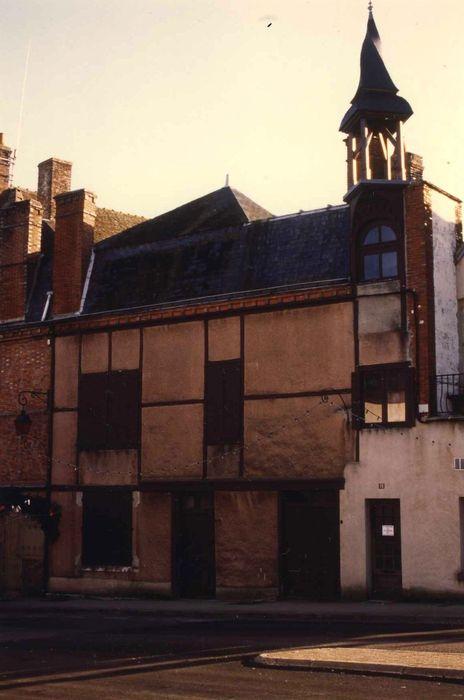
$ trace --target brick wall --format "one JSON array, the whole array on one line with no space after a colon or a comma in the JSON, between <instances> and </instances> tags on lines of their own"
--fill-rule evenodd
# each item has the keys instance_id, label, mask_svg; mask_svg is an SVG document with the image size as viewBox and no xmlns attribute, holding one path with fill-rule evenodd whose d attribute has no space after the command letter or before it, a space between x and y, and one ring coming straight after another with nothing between
<instances>
[{"instance_id":1,"label":"brick wall","mask_svg":"<svg viewBox=\"0 0 464 700\"><path fill-rule=\"evenodd\" d=\"M3 133L0 133L0 193L9 187L11 156L12 151L4 142Z\"/></svg>"},{"instance_id":2,"label":"brick wall","mask_svg":"<svg viewBox=\"0 0 464 700\"><path fill-rule=\"evenodd\" d=\"M61 314L74 313L79 310L82 292L93 246L96 209L95 200L95 195L84 190L78 190L56 196L56 218L53 281L53 314Z\"/></svg>"},{"instance_id":3,"label":"brick wall","mask_svg":"<svg viewBox=\"0 0 464 700\"><path fill-rule=\"evenodd\" d=\"M73 163L55 158L51 158L38 164L38 199L42 203L44 210L44 218L49 219L54 219L56 211L55 196L62 193L70 191L71 187L72 164Z\"/></svg>"},{"instance_id":4,"label":"brick wall","mask_svg":"<svg viewBox=\"0 0 464 700\"><path fill-rule=\"evenodd\" d=\"M27 252L37 252L40 248L42 206L33 200L17 202L1 210L0 215L0 320L10 320L23 318L25 313L27 278Z\"/></svg>"},{"instance_id":5,"label":"brick wall","mask_svg":"<svg viewBox=\"0 0 464 700\"><path fill-rule=\"evenodd\" d=\"M51 347L43 334L35 337L27 335L20 337L0 340L0 484L43 484L46 478L48 458L48 434L49 416L46 412L46 405L38 398L27 396L27 409L32 421L30 433L27 437L17 437L15 431L14 420L20 409L18 402L18 393L22 390L34 390L47 391L50 387Z\"/></svg>"},{"instance_id":6,"label":"brick wall","mask_svg":"<svg viewBox=\"0 0 464 700\"><path fill-rule=\"evenodd\" d=\"M429 403L429 379L435 368L433 260L432 221L430 200L426 186L420 181L407 188L405 192L406 267L406 275L407 287L415 289L417 301L417 317L414 324L414 308L411 300L409 304L408 315L410 322L411 356L415 357L417 347L419 352L417 374L418 372L418 397L419 403Z\"/></svg>"}]
</instances>

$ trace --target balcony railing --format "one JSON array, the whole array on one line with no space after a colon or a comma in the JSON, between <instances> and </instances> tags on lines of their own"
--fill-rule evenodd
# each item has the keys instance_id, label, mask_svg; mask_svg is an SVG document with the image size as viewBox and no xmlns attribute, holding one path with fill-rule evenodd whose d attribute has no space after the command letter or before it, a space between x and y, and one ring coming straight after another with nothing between
<instances>
[{"instance_id":1,"label":"balcony railing","mask_svg":"<svg viewBox=\"0 0 464 700\"><path fill-rule=\"evenodd\" d=\"M440 417L464 416L464 374L445 374L432 377L431 386L431 414Z\"/></svg>"}]
</instances>

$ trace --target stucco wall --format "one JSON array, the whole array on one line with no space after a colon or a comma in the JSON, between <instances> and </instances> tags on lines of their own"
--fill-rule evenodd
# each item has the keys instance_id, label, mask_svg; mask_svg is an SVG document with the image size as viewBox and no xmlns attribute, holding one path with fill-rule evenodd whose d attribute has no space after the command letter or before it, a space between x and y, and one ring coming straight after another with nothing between
<instances>
[{"instance_id":1,"label":"stucco wall","mask_svg":"<svg viewBox=\"0 0 464 700\"><path fill-rule=\"evenodd\" d=\"M191 322L143 329L143 361L142 398L143 402L173 401L195 399L202 399L204 392L204 326L202 322Z\"/></svg>"},{"instance_id":2,"label":"stucco wall","mask_svg":"<svg viewBox=\"0 0 464 700\"><path fill-rule=\"evenodd\" d=\"M168 479L201 477L203 470L203 406L200 404L171 406L151 407L142 409L142 445L141 466L142 478L161 478Z\"/></svg>"},{"instance_id":3,"label":"stucco wall","mask_svg":"<svg viewBox=\"0 0 464 700\"><path fill-rule=\"evenodd\" d=\"M54 391L54 402L56 408L77 408L78 392L79 347L80 341L78 336L57 337L55 344L55 368Z\"/></svg>"},{"instance_id":4,"label":"stucco wall","mask_svg":"<svg viewBox=\"0 0 464 700\"><path fill-rule=\"evenodd\" d=\"M311 397L251 400L245 402L245 439L244 448L246 477L290 478L327 478L342 477L345 462L352 458L352 437L341 401L337 396L330 396L325 404L320 397Z\"/></svg>"},{"instance_id":5,"label":"stucco wall","mask_svg":"<svg viewBox=\"0 0 464 700\"><path fill-rule=\"evenodd\" d=\"M96 451L82 451L79 456L79 483L86 485L128 485L137 483L137 467L138 455L137 450L100 450Z\"/></svg>"},{"instance_id":6,"label":"stucco wall","mask_svg":"<svg viewBox=\"0 0 464 700\"><path fill-rule=\"evenodd\" d=\"M82 336L81 357L81 370L83 373L104 372L108 371L109 353L109 335L106 333L96 333L94 334L86 334Z\"/></svg>"},{"instance_id":7,"label":"stucco wall","mask_svg":"<svg viewBox=\"0 0 464 700\"><path fill-rule=\"evenodd\" d=\"M213 361L235 359L240 357L240 318L237 316L211 320L208 323L208 360Z\"/></svg>"},{"instance_id":8,"label":"stucco wall","mask_svg":"<svg viewBox=\"0 0 464 700\"><path fill-rule=\"evenodd\" d=\"M278 586L278 544L277 521L277 494L272 492L217 492L215 498L216 562L216 583L218 588L249 588L262 589Z\"/></svg>"},{"instance_id":9,"label":"stucco wall","mask_svg":"<svg viewBox=\"0 0 464 700\"><path fill-rule=\"evenodd\" d=\"M130 370L139 368L140 352L140 329L128 329L130 330L118 331L111 333L111 370Z\"/></svg>"},{"instance_id":10,"label":"stucco wall","mask_svg":"<svg viewBox=\"0 0 464 700\"><path fill-rule=\"evenodd\" d=\"M52 471L52 483L57 484L68 485L76 483L77 479L77 411L67 411L65 412L56 412L53 416L53 448Z\"/></svg>"},{"instance_id":11,"label":"stucco wall","mask_svg":"<svg viewBox=\"0 0 464 700\"><path fill-rule=\"evenodd\" d=\"M170 592L171 572L171 494L159 493L141 493L139 505L137 509L137 531L136 552L140 562L139 579L165 585L166 591Z\"/></svg>"},{"instance_id":12,"label":"stucco wall","mask_svg":"<svg viewBox=\"0 0 464 700\"><path fill-rule=\"evenodd\" d=\"M459 345L457 329L456 268L454 262L454 254L456 246L456 231L455 227L456 209L456 202L438 192L431 189L433 244L433 260L435 305L436 374L446 374L459 372Z\"/></svg>"},{"instance_id":13,"label":"stucco wall","mask_svg":"<svg viewBox=\"0 0 464 700\"><path fill-rule=\"evenodd\" d=\"M464 425L459 422L430 422L411 429L363 430L360 435L361 462L348 464L345 470L345 490L340 492L341 542L341 575L342 589L345 595L356 594L365 595L369 577L367 544L368 526L366 519L366 499L400 499L402 543L402 571L404 592L417 595L426 594L434 595L464 594L464 584L457 581L456 574L461 568L461 538L459 516L459 498L464 496L464 471L455 471L453 461L455 457L464 457Z\"/></svg>"},{"instance_id":14,"label":"stucco wall","mask_svg":"<svg viewBox=\"0 0 464 700\"><path fill-rule=\"evenodd\" d=\"M345 388L351 386L351 374L354 362L353 327L352 305L347 303L336 304L252 315L245 319L245 394L289 393L330 388Z\"/></svg>"}]
</instances>

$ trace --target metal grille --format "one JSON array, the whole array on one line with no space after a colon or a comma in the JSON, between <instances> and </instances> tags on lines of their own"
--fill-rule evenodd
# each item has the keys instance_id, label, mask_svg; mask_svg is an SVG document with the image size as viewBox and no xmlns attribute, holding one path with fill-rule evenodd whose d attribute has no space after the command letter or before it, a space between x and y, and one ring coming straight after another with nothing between
<instances>
[{"instance_id":1,"label":"metal grille","mask_svg":"<svg viewBox=\"0 0 464 700\"><path fill-rule=\"evenodd\" d=\"M437 416L464 416L464 374L447 374L443 375L436 375L432 380L431 395L433 400L434 406L433 414Z\"/></svg>"}]
</instances>

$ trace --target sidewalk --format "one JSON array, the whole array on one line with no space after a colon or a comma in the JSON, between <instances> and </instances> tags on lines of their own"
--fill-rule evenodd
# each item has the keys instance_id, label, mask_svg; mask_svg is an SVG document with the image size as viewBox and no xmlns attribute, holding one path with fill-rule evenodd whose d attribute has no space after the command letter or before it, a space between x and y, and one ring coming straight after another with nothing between
<instances>
[{"instance_id":1,"label":"sidewalk","mask_svg":"<svg viewBox=\"0 0 464 700\"><path fill-rule=\"evenodd\" d=\"M464 626L464 603L428 603L373 601L351 602L346 601L324 602L296 601L266 601L230 602L213 599L186 599L166 600L152 599L80 597L76 596L51 596L43 598L0 600L0 615L9 614L30 614L34 612L69 612L70 614L87 611L151 615L156 616L184 617L210 619L230 619L234 618L253 619L331 622L354 622L380 624L425 624L435 626Z\"/></svg>"},{"instance_id":2,"label":"sidewalk","mask_svg":"<svg viewBox=\"0 0 464 700\"><path fill-rule=\"evenodd\" d=\"M312 648L292 649L263 653L254 658L253 665L268 668L305 671L334 671L369 675L400 676L405 678L444 681L464 682L464 658L462 653L430 652L413 650L381 649L374 647L360 647L329 646Z\"/></svg>"}]
</instances>

